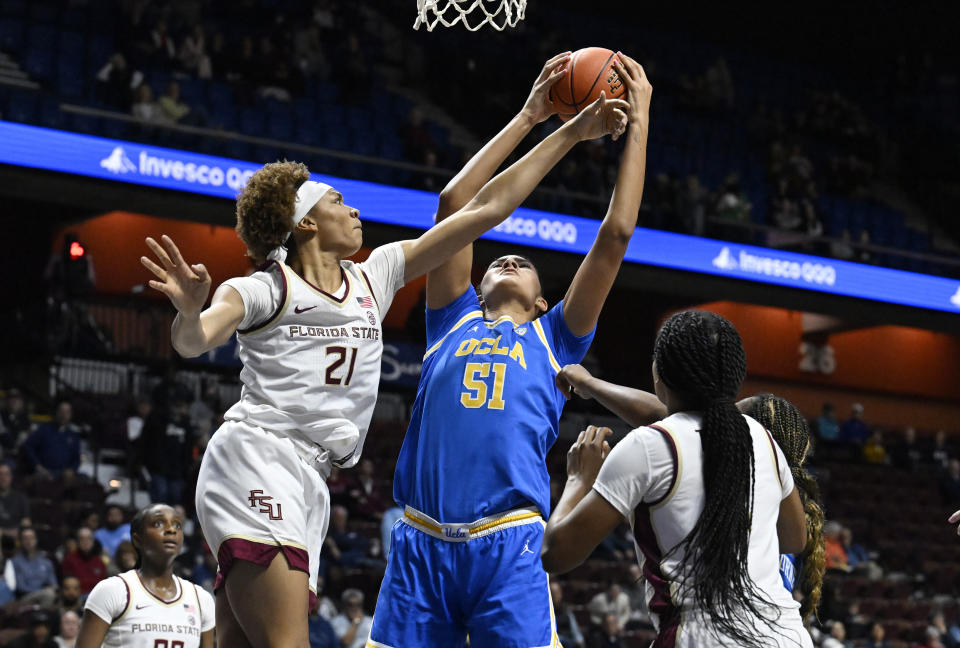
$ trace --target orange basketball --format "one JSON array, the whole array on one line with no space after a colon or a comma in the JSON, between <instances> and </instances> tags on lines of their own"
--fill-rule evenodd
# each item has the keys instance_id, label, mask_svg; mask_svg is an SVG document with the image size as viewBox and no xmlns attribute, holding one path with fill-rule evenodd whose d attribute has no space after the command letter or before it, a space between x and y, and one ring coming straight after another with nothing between
<instances>
[{"instance_id":1,"label":"orange basketball","mask_svg":"<svg viewBox=\"0 0 960 648\"><path fill-rule=\"evenodd\" d=\"M598 47L588 47L576 51L571 56L566 77L557 82L550 91L550 98L558 110L558 115L563 121L567 121L599 98L602 91L608 99L621 97L626 90L617 72L612 68L617 54L609 49Z\"/></svg>"}]
</instances>

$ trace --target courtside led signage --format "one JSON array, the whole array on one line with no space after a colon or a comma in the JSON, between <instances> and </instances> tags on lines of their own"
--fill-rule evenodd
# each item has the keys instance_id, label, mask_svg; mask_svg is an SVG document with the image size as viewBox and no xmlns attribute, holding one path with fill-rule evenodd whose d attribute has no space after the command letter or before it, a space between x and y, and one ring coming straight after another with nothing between
<instances>
[{"instance_id":1,"label":"courtside led signage","mask_svg":"<svg viewBox=\"0 0 960 648\"><path fill-rule=\"evenodd\" d=\"M626 261L632 262L948 312L960 313L960 281L927 275L654 230L638 228L627 250ZM232 199L260 164L0 121L0 163L36 168L140 185ZM438 197L428 192L314 174L313 179L336 187L350 205L359 209L362 219L419 229L431 227ZM519 208L509 219L483 237L492 240L581 254L586 254L597 233L599 220Z\"/></svg>"}]
</instances>

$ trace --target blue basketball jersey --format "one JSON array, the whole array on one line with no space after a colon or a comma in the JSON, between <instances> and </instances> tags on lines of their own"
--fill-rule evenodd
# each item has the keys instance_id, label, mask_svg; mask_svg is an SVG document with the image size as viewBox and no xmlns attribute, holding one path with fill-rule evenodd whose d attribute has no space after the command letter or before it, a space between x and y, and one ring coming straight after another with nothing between
<instances>
[{"instance_id":1,"label":"blue basketball jersey","mask_svg":"<svg viewBox=\"0 0 960 648\"><path fill-rule=\"evenodd\" d=\"M783 584L787 591L792 593L795 587L797 572L800 566L800 561L796 554L780 554L780 573Z\"/></svg>"},{"instance_id":2,"label":"blue basketball jersey","mask_svg":"<svg viewBox=\"0 0 960 648\"><path fill-rule=\"evenodd\" d=\"M410 506L442 522L465 522L532 504L547 518L549 514L550 488L545 458L558 436L559 421L565 398L555 385L555 376L564 365L580 362L592 342L594 331L578 338L565 325L562 301L536 320L518 326L507 316L494 321L485 321L476 292L471 288L448 306L426 313L427 347L412 416L397 463L393 495L400 506Z\"/></svg>"}]
</instances>

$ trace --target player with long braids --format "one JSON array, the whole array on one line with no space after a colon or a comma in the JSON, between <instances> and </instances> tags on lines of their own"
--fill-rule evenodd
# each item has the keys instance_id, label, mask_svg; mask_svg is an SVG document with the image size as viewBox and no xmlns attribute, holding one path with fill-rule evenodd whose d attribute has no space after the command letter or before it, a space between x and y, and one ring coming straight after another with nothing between
<instances>
[{"instance_id":1,"label":"player with long braids","mask_svg":"<svg viewBox=\"0 0 960 648\"><path fill-rule=\"evenodd\" d=\"M500 223L524 201L549 170L579 141L621 133L626 126L625 101L601 98L533 148L527 155L481 187L457 211L418 238L377 247L362 264L345 260L361 248L363 236L359 215L332 186L312 181L304 165L286 161L268 164L251 176L237 201L237 230L251 257L264 266L251 276L228 279L214 292L211 305L204 309L212 281L204 265L187 263L170 237L146 240L156 259L140 258L155 277L149 285L167 296L178 311L172 329L172 345L183 356L194 357L222 344L237 332L243 387L240 401L230 408L204 454L196 491L197 512L205 537L219 562L216 589L217 625L221 644L233 648L308 648L308 603L315 594L320 552L329 520L329 493L324 480L333 466L350 467L358 461L376 400L383 346L382 322L397 290L406 282L441 265L489 229ZM560 56L546 66L537 85L548 87L564 75ZM292 241L295 252L287 262L287 247Z\"/></svg>"},{"instance_id":2,"label":"player with long braids","mask_svg":"<svg viewBox=\"0 0 960 648\"><path fill-rule=\"evenodd\" d=\"M803 467L810 445L810 430L806 419L794 405L786 400L768 393L764 393L739 401L738 406L741 411L756 420L772 434L785 456L804 507L807 527L807 541L802 554L781 554L781 575L785 587L792 593L796 588L803 596L800 609L801 617L806 621L811 613L815 613L820 603L825 565L825 543L823 535L824 512L820 504L819 486L813 476ZM800 563L799 582L796 568Z\"/></svg>"},{"instance_id":3,"label":"player with long braids","mask_svg":"<svg viewBox=\"0 0 960 648\"><path fill-rule=\"evenodd\" d=\"M596 546L626 518L632 526L646 582L649 609L658 626L655 648L710 646L813 646L798 612L799 605L783 587L779 574L779 554L803 551L807 538L803 507L786 459L768 432L760 424L740 413L734 401L747 372L741 337L729 321L706 311L684 311L667 318L656 338L652 371L655 390L668 415L656 424L634 430L611 451L605 438L611 431L588 426L568 452L567 484L546 529L542 552L544 567L553 574L568 571L586 559Z\"/></svg>"}]
</instances>

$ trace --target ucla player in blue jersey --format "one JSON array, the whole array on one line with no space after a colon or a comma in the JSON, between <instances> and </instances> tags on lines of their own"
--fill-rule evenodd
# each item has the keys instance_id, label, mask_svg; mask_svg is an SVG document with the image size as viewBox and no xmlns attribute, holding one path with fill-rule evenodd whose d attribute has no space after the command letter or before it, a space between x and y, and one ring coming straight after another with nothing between
<instances>
[{"instance_id":1,"label":"ucla player in blue jersey","mask_svg":"<svg viewBox=\"0 0 960 648\"><path fill-rule=\"evenodd\" d=\"M488 265L477 294L470 281L473 256L470 245L427 276L427 347L415 406L396 468L394 497L405 513L393 530L389 560L377 604L368 646L396 648L464 646L468 636L472 647L527 648L558 645L547 577L539 558L545 518L549 515L549 477L544 458L556 440L564 396L554 382L562 366L581 360L592 340L596 323L635 227L643 189L651 86L639 64L620 53L616 69L626 85L628 129L614 196L594 243L577 272L563 300L551 308L543 296L535 267L524 256L506 255ZM437 219L450 215L471 199L535 124L556 112L547 97L550 67L566 65L565 54L548 61L521 113L478 153L441 194Z\"/></svg>"}]
</instances>

